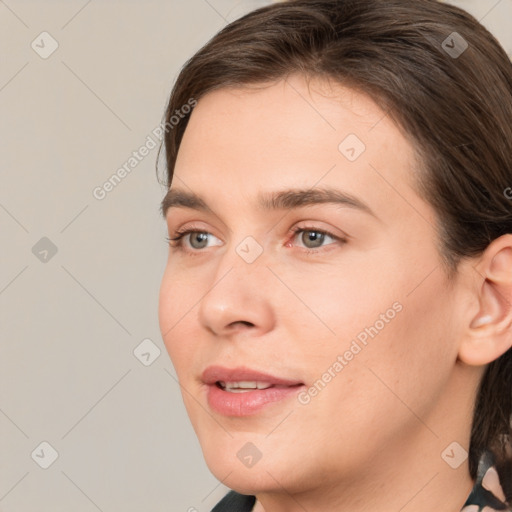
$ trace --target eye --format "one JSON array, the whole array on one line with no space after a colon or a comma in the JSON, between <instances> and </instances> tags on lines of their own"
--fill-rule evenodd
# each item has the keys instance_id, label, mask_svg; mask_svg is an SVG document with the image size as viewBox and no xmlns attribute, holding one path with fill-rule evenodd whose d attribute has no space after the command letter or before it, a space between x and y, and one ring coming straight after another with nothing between
<instances>
[{"instance_id":1,"label":"eye","mask_svg":"<svg viewBox=\"0 0 512 512\"><path fill-rule=\"evenodd\" d=\"M291 230L293 234L292 243L288 242L286 246L294 245L295 239L300 239L299 247L302 246L306 253L319 253L316 249L320 249L324 246L336 243L345 243L346 239L335 235L325 230L319 229L315 227L303 227L296 227ZM208 242L213 239L220 243L214 243L210 245L221 245L220 240L210 233L206 231L189 228L181 231L177 231L174 236L170 238L166 238L170 246L179 251L185 251L191 254L198 254L208 247ZM188 240L186 244L183 241Z\"/></svg>"},{"instance_id":2,"label":"eye","mask_svg":"<svg viewBox=\"0 0 512 512\"><path fill-rule=\"evenodd\" d=\"M204 231L190 229L186 229L182 231L177 231L176 236L167 239L170 246L180 250L186 250L184 247L184 240L188 240L188 246L194 250L200 250L208 247L208 240L215 237L211 233ZM213 244L217 246L221 244Z\"/></svg>"},{"instance_id":3,"label":"eye","mask_svg":"<svg viewBox=\"0 0 512 512\"><path fill-rule=\"evenodd\" d=\"M327 231L312 227L297 227L292 230L294 234L293 239L299 238L300 241L306 249L316 249L326 245L330 245L336 242L347 242L344 238L339 237ZM330 239L332 241L326 244L325 241ZM307 251L311 253L316 251Z\"/></svg>"}]
</instances>

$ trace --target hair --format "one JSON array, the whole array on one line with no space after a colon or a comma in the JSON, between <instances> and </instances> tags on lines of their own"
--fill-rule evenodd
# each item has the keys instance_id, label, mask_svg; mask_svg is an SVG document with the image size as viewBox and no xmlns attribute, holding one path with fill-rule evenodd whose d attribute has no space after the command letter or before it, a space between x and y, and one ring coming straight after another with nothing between
<instances>
[{"instance_id":1,"label":"hair","mask_svg":"<svg viewBox=\"0 0 512 512\"><path fill-rule=\"evenodd\" d=\"M257 85L285 79L293 74L333 81L363 92L385 111L411 143L421 167L414 177L417 190L436 212L439 252L446 275L453 278L461 260L481 255L491 241L512 231L512 202L505 192L512 183L512 63L494 36L469 14L457 7L431 0L289 0L260 8L227 25L184 64L176 80L165 112L166 134L164 140L166 157L167 187L171 186L176 158L190 115L175 124L171 120L176 110L216 89ZM501 468L507 464L506 451L512 437L512 353L511 349L486 367L475 401L469 453L469 472L475 480L479 457L485 449L494 449ZM508 499L512 498L512 485L502 481Z\"/></svg>"}]
</instances>

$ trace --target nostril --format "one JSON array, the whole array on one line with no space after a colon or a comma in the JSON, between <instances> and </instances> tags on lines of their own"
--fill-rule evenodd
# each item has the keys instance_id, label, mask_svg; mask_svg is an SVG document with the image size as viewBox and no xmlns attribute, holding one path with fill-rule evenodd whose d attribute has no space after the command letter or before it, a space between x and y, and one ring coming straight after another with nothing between
<instances>
[{"instance_id":1,"label":"nostril","mask_svg":"<svg viewBox=\"0 0 512 512\"><path fill-rule=\"evenodd\" d=\"M254 327L254 324L248 321L235 321L230 324L230 326L235 326L238 324L240 324L247 327Z\"/></svg>"}]
</instances>

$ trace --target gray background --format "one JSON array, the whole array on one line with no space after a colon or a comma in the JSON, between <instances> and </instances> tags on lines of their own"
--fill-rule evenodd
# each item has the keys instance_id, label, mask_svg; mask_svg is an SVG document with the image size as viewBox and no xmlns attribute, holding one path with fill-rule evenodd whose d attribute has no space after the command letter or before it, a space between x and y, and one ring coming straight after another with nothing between
<instances>
[{"instance_id":1,"label":"gray background","mask_svg":"<svg viewBox=\"0 0 512 512\"><path fill-rule=\"evenodd\" d=\"M183 62L227 22L268 1L202 0L177 1L51 0L0 0L0 185L0 222L1 242L0 295L0 512L209 511L226 490L208 471L185 412L174 373L160 335L157 316L158 292L167 254L165 222L159 217L158 206L164 192L155 175L156 147L101 201L93 196L93 190L111 177L149 139L159 142L153 131L159 123L174 80ZM470 0L456 3L470 11L498 36L508 53L512 53L512 0ZM39 35L46 30L59 46L47 59L40 56L51 49L51 39Z\"/></svg>"}]
</instances>

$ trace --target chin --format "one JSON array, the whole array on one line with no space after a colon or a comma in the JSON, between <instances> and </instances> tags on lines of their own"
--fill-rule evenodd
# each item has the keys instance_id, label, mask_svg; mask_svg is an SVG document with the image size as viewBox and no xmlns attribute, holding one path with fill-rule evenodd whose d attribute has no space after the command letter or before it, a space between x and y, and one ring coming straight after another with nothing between
<instances>
[{"instance_id":1,"label":"chin","mask_svg":"<svg viewBox=\"0 0 512 512\"><path fill-rule=\"evenodd\" d=\"M204 459L211 473L221 482L228 487L242 494L252 495L263 492L282 491L282 487L289 488L295 488L295 479L300 477L292 468L299 469L292 459L284 454L283 449L279 449L265 434L258 435L251 431L243 432L231 432L232 437L225 433L221 438L217 432L214 436L206 434L200 440Z\"/></svg>"},{"instance_id":2,"label":"chin","mask_svg":"<svg viewBox=\"0 0 512 512\"><path fill-rule=\"evenodd\" d=\"M239 493L249 495L254 495L263 492L269 492L282 488L276 483L283 481L279 476L279 468L270 468L263 466L261 461L251 468L246 468L242 464L231 461L211 460L205 458L208 467L210 471L222 484Z\"/></svg>"}]
</instances>

